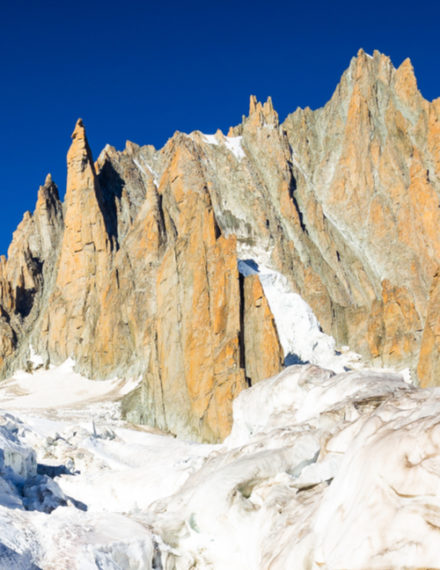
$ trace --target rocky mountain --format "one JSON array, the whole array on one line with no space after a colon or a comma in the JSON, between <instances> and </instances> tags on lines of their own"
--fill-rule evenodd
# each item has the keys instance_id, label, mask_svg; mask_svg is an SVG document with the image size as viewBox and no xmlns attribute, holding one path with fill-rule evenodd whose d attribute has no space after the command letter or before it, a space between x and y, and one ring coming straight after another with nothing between
<instances>
[{"instance_id":1,"label":"rocky mountain","mask_svg":"<svg viewBox=\"0 0 440 570\"><path fill-rule=\"evenodd\" d=\"M67 160L67 188L63 205L50 175L39 191L34 214L26 213L14 236L6 258L0 260L0 360L2 377L27 364L31 353L39 353L47 366L73 357L79 371L90 378L141 377L141 384L124 399L124 413L130 420L147 423L182 436L209 441L220 441L231 431L232 401L244 388L280 371L285 358L302 358L302 354L284 350L281 331L257 270L264 266L285 276L291 292L300 295L312 309L324 331L374 365L408 368L424 387L438 383L440 331L439 290L440 232L440 99L428 103L420 94L409 59L395 69L388 58L376 51L372 57L361 51L351 62L330 101L320 110L298 109L281 123L270 99L264 105L251 96L249 114L226 134L176 133L161 150L128 142L122 153L107 145L94 163L81 119L77 122ZM237 261L246 260L256 268L252 274L240 274Z\"/></svg>"}]
</instances>

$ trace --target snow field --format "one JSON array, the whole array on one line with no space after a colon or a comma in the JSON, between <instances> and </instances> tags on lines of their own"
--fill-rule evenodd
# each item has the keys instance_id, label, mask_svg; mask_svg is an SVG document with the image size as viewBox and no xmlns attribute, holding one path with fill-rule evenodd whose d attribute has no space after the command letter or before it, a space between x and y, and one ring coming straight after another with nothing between
<instances>
[{"instance_id":1,"label":"snow field","mask_svg":"<svg viewBox=\"0 0 440 570\"><path fill-rule=\"evenodd\" d=\"M139 378L92 381L75 372L75 363L70 359L60 366L44 369L45 360L30 347L32 373L21 371L0 384L0 570L151 570L232 570L236 569L263 570L382 570L390 568L440 568L440 389L421 390L410 384L409 374L367 369L347 347L337 347L333 338L324 334L310 306L292 290L287 279L271 267L271 252L249 246L259 239L246 228L245 204L231 192L225 212L226 227L237 225L239 242L239 270L243 275L258 274L274 318L286 361L298 363L242 392L234 402L234 421L231 433L221 445L207 445L183 441L149 428L129 424L120 419L120 399L138 384ZM246 181L246 150L241 136L205 135L197 131L187 136L200 145L202 167L214 161L214 147L229 173L225 183L234 185L234 174L240 170ZM141 152L133 162L141 177L159 186L159 173ZM294 154L293 164L313 187Z\"/></svg>"},{"instance_id":2,"label":"snow field","mask_svg":"<svg viewBox=\"0 0 440 570\"><path fill-rule=\"evenodd\" d=\"M313 364L293 366L241 393L234 402L234 424L230 435L222 444L208 445L186 442L154 430L124 423L119 416L118 401L128 388L122 381L93 382L75 373L70 360L57 368L35 370L33 374L20 372L0 386L1 405L0 420L0 569L175 569L325 569L439 568L440 557L440 389L421 390L409 384L401 374L365 369L338 372ZM270 286L278 287L277 276L270 275Z\"/></svg>"}]
</instances>

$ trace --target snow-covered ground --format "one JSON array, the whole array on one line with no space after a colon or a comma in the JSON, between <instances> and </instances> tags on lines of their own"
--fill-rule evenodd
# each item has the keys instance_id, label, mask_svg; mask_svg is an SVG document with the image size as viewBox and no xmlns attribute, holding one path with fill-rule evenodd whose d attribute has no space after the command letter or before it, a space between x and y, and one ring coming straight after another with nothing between
<instances>
[{"instance_id":1,"label":"snow-covered ground","mask_svg":"<svg viewBox=\"0 0 440 570\"><path fill-rule=\"evenodd\" d=\"M421 390L409 385L401 375L360 369L337 374L312 364L287 367L282 373L243 392L234 402L234 427L224 444L208 445L185 442L144 427L128 425L120 420L118 401L125 389L119 381L92 382L75 374L71 360L60 367L27 374L22 371L0 386L0 557L1 569L219 569L341 569L440 568L440 389Z\"/></svg>"}]
</instances>

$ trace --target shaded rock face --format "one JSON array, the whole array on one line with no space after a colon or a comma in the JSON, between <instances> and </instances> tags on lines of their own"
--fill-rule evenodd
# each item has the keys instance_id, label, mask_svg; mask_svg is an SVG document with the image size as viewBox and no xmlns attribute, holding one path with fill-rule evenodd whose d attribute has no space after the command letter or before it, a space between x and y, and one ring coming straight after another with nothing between
<instances>
[{"instance_id":1,"label":"shaded rock face","mask_svg":"<svg viewBox=\"0 0 440 570\"><path fill-rule=\"evenodd\" d=\"M94 164L81 120L77 123L69 152L66 197L63 206L50 176L39 192L35 214L26 213L15 234L6 259L0 257L0 365L3 376L26 363L31 346L51 364L73 357L82 373L97 379L116 375L141 378L138 388L125 398L124 409L128 419L152 424L185 437L217 442L230 432L232 399L245 387L279 371L283 358L275 323L257 275L238 277L237 260L242 257L267 264L287 277L294 292L299 293L313 309L324 330L374 364L412 368L426 386L437 382L439 365L438 300L439 227L440 157L440 99L429 103L420 95L409 59L396 70L388 58L376 51L372 57L360 51L350 64L329 103L320 110L298 109L281 124L270 99L264 105L251 96L249 115L226 136L219 131L214 135L176 133L161 150L128 142L122 153L107 145Z\"/></svg>"},{"instance_id":2,"label":"shaded rock face","mask_svg":"<svg viewBox=\"0 0 440 570\"><path fill-rule=\"evenodd\" d=\"M29 351L29 343L22 341L39 330L42 313L41 308L47 305L49 296L55 277L60 242L63 234L63 209L59 197L57 187L48 174L44 186L40 186L35 210L33 214L26 212L14 235L8 251L8 259L1 255L0 260L0 362L4 376L16 367L17 363L27 358Z\"/></svg>"}]
</instances>

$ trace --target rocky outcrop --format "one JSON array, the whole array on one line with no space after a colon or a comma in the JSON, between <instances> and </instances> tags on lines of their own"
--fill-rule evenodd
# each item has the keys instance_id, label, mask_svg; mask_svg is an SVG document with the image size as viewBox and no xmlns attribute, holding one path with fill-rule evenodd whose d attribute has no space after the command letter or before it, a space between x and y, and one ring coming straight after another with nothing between
<instances>
[{"instance_id":1,"label":"rocky outcrop","mask_svg":"<svg viewBox=\"0 0 440 570\"><path fill-rule=\"evenodd\" d=\"M417 371L421 386L426 387L431 385L440 386L440 313L439 309L440 305L440 272L437 270L434 276L430 293L426 320L421 345Z\"/></svg>"},{"instance_id":2,"label":"rocky outcrop","mask_svg":"<svg viewBox=\"0 0 440 570\"><path fill-rule=\"evenodd\" d=\"M154 307L150 314L151 327L142 338L144 354L149 354L144 377L145 381L141 389L146 406L142 406L141 417L129 415L188 436L195 433L207 440L215 440L228 434L231 424L232 400L244 386L244 370L240 366L240 301L235 238L222 235L216 221L209 194L198 172L198 163L193 147L183 138L170 149L170 163L161 180L160 191L165 243L157 264L149 293L154 297ZM161 240L153 239L154 248Z\"/></svg>"},{"instance_id":3,"label":"rocky outcrop","mask_svg":"<svg viewBox=\"0 0 440 570\"><path fill-rule=\"evenodd\" d=\"M258 275L249 275L243 279L243 325L242 323L245 367L248 383L252 385L277 373L282 367L284 360L275 322L261 284Z\"/></svg>"},{"instance_id":4,"label":"rocky outcrop","mask_svg":"<svg viewBox=\"0 0 440 570\"><path fill-rule=\"evenodd\" d=\"M162 172L160 184L152 166L151 148L141 149L130 144L122 155L108 146L94 164L83 125L79 119L72 136L73 141L67 157L68 174L63 218L53 182L49 179L41 190L34 215L26 214L10 248L10 261L3 260L2 303L4 310L3 355L8 366L23 364L28 357L30 344L47 362L58 363L70 356L76 360L78 369L97 379L116 374L142 377L141 385L125 402L126 416L135 421L146 422L185 437L214 441L224 438L229 432L232 420L232 400L246 385L246 353L249 366L277 372L282 366L278 344L276 359L269 351L259 353L244 345L243 314L258 329L273 328L273 319L260 286L258 303L264 302L264 312L252 313L255 308L244 299L239 280L235 236L225 234L218 225L206 179L200 165L200 150L186 135L176 136L162 152ZM10 317L21 314L20 326L10 326ZM32 313L37 317L31 321L27 315ZM50 278L45 273L46 258Z\"/></svg>"},{"instance_id":5,"label":"rocky outcrop","mask_svg":"<svg viewBox=\"0 0 440 570\"><path fill-rule=\"evenodd\" d=\"M42 332L47 343L47 352L57 359L63 360L74 353L80 364L87 364L94 350L93 340L97 333L96 323L100 310L100 295L107 278L111 264L112 243L107 230L103 209L103 201L91 154L85 134L83 123L79 119L72 136L73 141L67 156L67 177L65 205L64 231L57 264L57 275L42 327Z\"/></svg>"},{"instance_id":6,"label":"rocky outcrop","mask_svg":"<svg viewBox=\"0 0 440 570\"><path fill-rule=\"evenodd\" d=\"M439 220L438 145L438 104L425 101L418 91L411 64L406 60L396 71L388 58L377 52L371 57L360 51L344 75L332 99L324 108L317 111L299 110L287 118L284 125L292 148L292 161L297 185L296 198L302 212L304 226L321 253L318 271L326 283L332 307L332 320L322 319L320 307L311 298L310 303L327 328L342 342L346 340L365 357L386 365L414 366L417 360L421 336L426 316L429 292L439 254L439 235L437 229ZM330 284L326 262L337 277L336 287ZM310 263L316 267L316 259Z\"/></svg>"},{"instance_id":7,"label":"rocky outcrop","mask_svg":"<svg viewBox=\"0 0 440 570\"><path fill-rule=\"evenodd\" d=\"M15 368L17 364L24 364L29 353L29 344L32 345L34 335L38 335L38 323L41 317L40 307L47 303L48 296L54 276L59 244L63 229L63 211L57 188L49 173L44 185L39 188L36 206L34 213L26 212L14 235L8 251L8 258L0 256L0 360L3 376Z\"/></svg>"},{"instance_id":8,"label":"rocky outcrop","mask_svg":"<svg viewBox=\"0 0 440 570\"><path fill-rule=\"evenodd\" d=\"M307 300L324 330L374 364L408 367L427 385L437 382L436 354L439 348L436 274L440 255L439 220L440 212L440 103L423 100L408 59L396 70L389 59L376 51L372 57L360 51L350 64L329 103L320 110L298 109L281 123L270 98L264 105L251 96L249 114L225 136L220 130L214 135L176 133L161 150L128 142L123 152L107 145L94 164L81 120L77 123L69 153L66 197L63 208L50 176L40 190L35 214L26 214L15 234L7 258L0 259L0 365L3 376L26 363L31 345L49 364L73 357L82 373L97 379L116 375L141 378L139 386L123 403L126 416L190 438L218 441L231 429L231 401L245 387L279 371L284 357L276 324L257 275L238 276L237 259L253 259L287 276L291 289Z\"/></svg>"}]
</instances>

